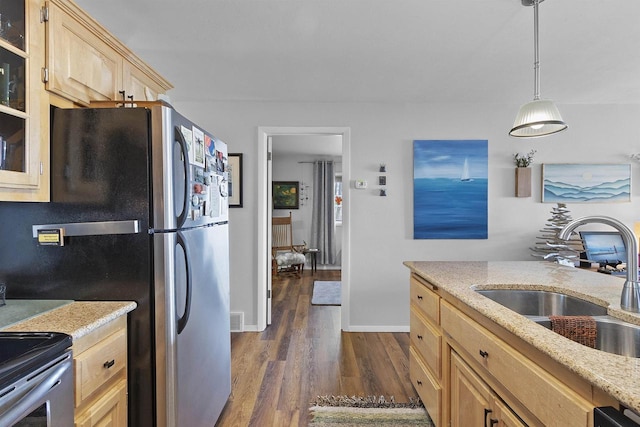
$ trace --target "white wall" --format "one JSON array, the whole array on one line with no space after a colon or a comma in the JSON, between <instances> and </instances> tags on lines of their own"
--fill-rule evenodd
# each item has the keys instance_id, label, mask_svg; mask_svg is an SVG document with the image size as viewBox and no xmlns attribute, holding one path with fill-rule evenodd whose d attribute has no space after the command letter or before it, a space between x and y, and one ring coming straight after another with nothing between
<instances>
[{"instance_id":1,"label":"white wall","mask_svg":"<svg viewBox=\"0 0 640 427\"><path fill-rule=\"evenodd\" d=\"M351 241L350 325L342 325L345 330L407 330L409 321L409 298L408 271L401 263L407 260L533 260L529 251L538 232L550 217L551 204L540 203L541 163L630 163L629 154L640 151L640 129L636 124L640 115L640 106L608 106L558 105L570 128L565 132L540 139L519 141L507 135L519 105L412 104L328 104L221 102L201 103L175 102L176 108L229 144L229 152L244 152L244 208L230 210L231 250L231 310L244 312L246 325L256 325L257 250L257 186L266 184L257 180L257 126L345 126L351 128L351 178L369 180L370 190L355 190L345 184L345 208L350 209ZM412 143L413 139L489 139L489 238L485 240L412 240ZM632 203L614 204L569 204L573 218L593 214L614 216L631 226L640 219L640 191L633 185ZM537 150L533 171L533 196L529 198L514 198L514 152L527 152L532 148ZM377 197L378 165L383 162L387 165L387 197ZM639 178L639 165L634 162L632 182Z\"/></svg>"}]
</instances>

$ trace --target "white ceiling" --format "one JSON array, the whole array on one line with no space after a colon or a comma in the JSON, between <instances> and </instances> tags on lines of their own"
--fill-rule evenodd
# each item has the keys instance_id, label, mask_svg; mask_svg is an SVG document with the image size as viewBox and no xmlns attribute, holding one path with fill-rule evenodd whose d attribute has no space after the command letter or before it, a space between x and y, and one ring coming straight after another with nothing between
<instances>
[{"instance_id":1,"label":"white ceiling","mask_svg":"<svg viewBox=\"0 0 640 427\"><path fill-rule=\"evenodd\" d=\"M521 6L520 0L111 0L77 0L75 1L176 86L169 94L174 101L249 101L494 103L521 104L533 98L533 8ZM551 98L558 104L640 104L640 0L548 0L540 5L541 96Z\"/></svg>"}]
</instances>

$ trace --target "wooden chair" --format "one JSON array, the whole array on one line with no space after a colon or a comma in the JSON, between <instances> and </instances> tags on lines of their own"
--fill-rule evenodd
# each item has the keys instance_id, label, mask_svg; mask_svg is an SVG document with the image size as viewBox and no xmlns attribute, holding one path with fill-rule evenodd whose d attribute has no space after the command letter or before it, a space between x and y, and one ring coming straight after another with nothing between
<instances>
[{"instance_id":1,"label":"wooden chair","mask_svg":"<svg viewBox=\"0 0 640 427\"><path fill-rule=\"evenodd\" d=\"M293 245L292 217L290 212L288 217L272 217L272 274L277 276L280 272L291 272L295 273L297 277L301 277L306 259L305 255L302 253L303 249L303 245Z\"/></svg>"}]
</instances>

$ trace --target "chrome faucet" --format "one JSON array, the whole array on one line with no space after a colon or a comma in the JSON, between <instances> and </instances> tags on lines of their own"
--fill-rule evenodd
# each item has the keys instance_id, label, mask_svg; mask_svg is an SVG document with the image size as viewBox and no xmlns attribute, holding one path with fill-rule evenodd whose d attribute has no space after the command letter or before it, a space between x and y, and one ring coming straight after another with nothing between
<instances>
[{"instance_id":1,"label":"chrome faucet","mask_svg":"<svg viewBox=\"0 0 640 427\"><path fill-rule=\"evenodd\" d=\"M621 309L636 313L640 313L640 283L638 280L638 244L637 239L633 231L621 222L613 218L605 216L588 216L573 220L565 225L559 232L558 237L563 240L568 240L574 230L579 226L590 223L600 223L611 226L620 232L626 249L627 267L627 276L623 288L621 296Z\"/></svg>"}]
</instances>

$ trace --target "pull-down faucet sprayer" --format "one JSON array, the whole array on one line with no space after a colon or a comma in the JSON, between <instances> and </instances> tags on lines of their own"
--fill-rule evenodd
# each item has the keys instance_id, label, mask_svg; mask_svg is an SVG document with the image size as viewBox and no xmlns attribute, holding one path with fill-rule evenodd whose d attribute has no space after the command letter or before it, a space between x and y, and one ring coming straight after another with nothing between
<instances>
[{"instance_id":1,"label":"pull-down faucet sprayer","mask_svg":"<svg viewBox=\"0 0 640 427\"><path fill-rule=\"evenodd\" d=\"M588 216L573 220L565 225L558 234L558 237L563 240L568 240L574 230L579 226L590 223L599 223L611 226L620 232L626 249L627 273L621 296L621 309L636 313L640 313L640 283L638 280L638 244L637 239L633 231L619 220L605 216Z\"/></svg>"}]
</instances>

